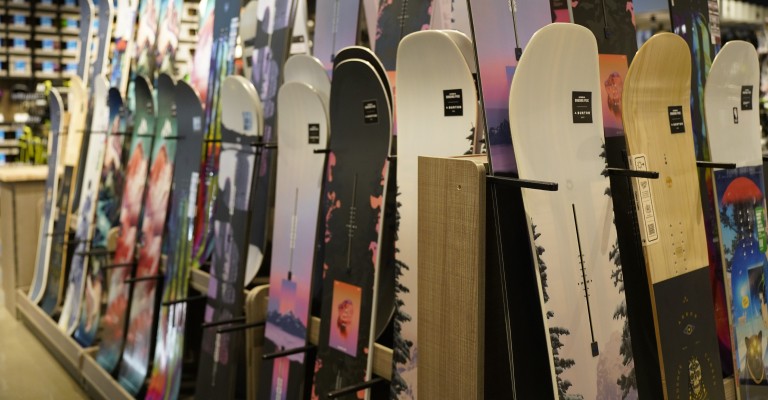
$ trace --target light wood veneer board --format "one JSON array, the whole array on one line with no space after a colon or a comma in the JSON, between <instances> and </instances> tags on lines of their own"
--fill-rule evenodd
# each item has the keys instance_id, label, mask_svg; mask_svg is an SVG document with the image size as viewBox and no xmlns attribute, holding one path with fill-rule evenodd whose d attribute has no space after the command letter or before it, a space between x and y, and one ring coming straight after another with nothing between
<instances>
[{"instance_id":1,"label":"light wood veneer board","mask_svg":"<svg viewBox=\"0 0 768 400\"><path fill-rule=\"evenodd\" d=\"M715 327L704 226L693 140L690 110L690 84L691 62L689 49L683 39L673 34L663 33L654 36L637 52L626 78L623 95L623 117L631 168L638 170L658 171L660 175L658 180L635 178L633 183L638 211L638 217L652 298L665 398L690 398L704 390L712 400L724 398L723 385Z\"/></svg>"},{"instance_id":2,"label":"light wood veneer board","mask_svg":"<svg viewBox=\"0 0 768 400\"><path fill-rule=\"evenodd\" d=\"M487 157L482 155L457 159L419 157L419 218L418 239L419 243L418 306L421 312L418 327L419 347L418 394L421 399L483 399L485 288L485 212L486 192L485 181Z\"/></svg>"}]
</instances>

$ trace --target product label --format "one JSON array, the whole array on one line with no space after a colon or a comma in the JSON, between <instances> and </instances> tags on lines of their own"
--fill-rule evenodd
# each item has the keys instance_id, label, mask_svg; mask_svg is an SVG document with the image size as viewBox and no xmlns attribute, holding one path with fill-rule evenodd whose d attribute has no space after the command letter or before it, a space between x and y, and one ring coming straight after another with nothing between
<instances>
[{"instance_id":1,"label":"product label","mask_svg":"<svg viewBox=\"0 0 768 400\"><path fill-rule=\"evenodd\" d=\"M363 102L363 108L364 122L367 124L371 124L378 123L378 108L376 100L369 100Z\"/></svg>"},{"instance_id":2,"label":"product label","mask_svg":"<svg viewBox=\"0 0 768 400\"><path fill-rule=\"evenodd\" d=\"M252 125L252 113L247 111L242 113L243 123L243 129L244 131L248 131L251 129Z\"/></svg>"},{"instance_id":3,"label":"product label","mask_svg":"<svg viewBox=\"0 0 768 400\"><path fill-rule=\"evenodd\" d=\"M187 202L188 206L187 211L187 217L191 220L195 219L197 207L196 201L197 199L197 194L199 183L199 175L197 172L193 172L190 179L189 196Z\"/></svg>"},{"instance_id":4,"label":"product label","mask_svg":"<svg viewBox=\"0 0 768 400\"><path fill-rule=\"evenodd\" d=\"M202 128L202 121L200 116L195 116L192 120L192 129L195 131L200 131Z\"/></svg>"},{"instance_id":5,"label":"product label","mask_svg":"<svg viewBox=\"0 0 768 400\"><path fill-rule=\"evenodd\" d=\"M658 225L656 219L655 208L650 180L646 178L634 178L635 182L636 203L639 210L643 246L646 246L655 243L659 241ZM647 157L643 154L639 154L631 156L631 165L635 171L648 171L647 162Z\"/></svg>"},{"instance_id":6,"label":"product label","mask_svg":"<svg viewBox=\"0 0 768 400\"><path fill-rule=\"evenodd\" d=\"M463 116L463 98L462 89L452 89L450 90L443 90L444 106L444 116Z\"/></svg>"},{"instance_id":7,"label":"product label","mask_svg":"<svg viewBox=\"0 0 768 400\"><path fill-rule=\"evenodd\" d=\"M311 123L313 124L308 124L308 143L311 144L319 144L320 142L320 125L316 123Z\"/></svg>"},{"instance_id":8,"label":"product label","mask_svg":"<svg viewBox=\"0 0 768 400\"><path fill-rule=\"evenodd\" d=\"M761 253L765 253L768 248L768 238L766 233L765 218L765 209L761 206L755 207L755 216L757 228L758 240L760 251Z\"/></svg>"},{"instance_id":9,"label":"product label","mask_svg":"<svg viewBox=\"0 0 768 400\"><path fill-rule=\"evenodd\" d=\"M741 110L752 110L753 108L752 102L753 86L751 85L745 85L741 87Z\"/></svg>"},{"instance_id":10,"label":"product label","mask_svg":"<svg viewBox=\"0 0 768 400\"><path fill-rule=\"evenodd\" d=\"M592 114L592 93L588 92L572 91L572 98L573 123L593 123Z\"/></svg>"},{"instance_id":11,"label":"product label","mask_svg":"<svg viewBox=\"0 0 768 400\"><path fill-rule=\"evenodd\" d=\"M685 127L683 115L683 106L668 106L668 113L670 128L672 134L683 133L685 132Z\"/></svg>"}]
</instances>

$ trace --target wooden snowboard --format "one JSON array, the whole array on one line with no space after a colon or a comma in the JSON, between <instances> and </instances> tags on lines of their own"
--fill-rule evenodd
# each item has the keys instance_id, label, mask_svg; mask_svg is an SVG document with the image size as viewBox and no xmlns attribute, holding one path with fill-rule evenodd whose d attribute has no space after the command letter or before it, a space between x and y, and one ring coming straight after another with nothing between
<instances>
[{"instance_id":1,"label":"wooden snowboard","mask_svg":"<svg viewBox=\"0 0 768 400\"><path fill-rule=\"evenodd\" d=\"M399 46L397 58L397 80L398 94L395 101L398 112L398 152L397 167L399 215L397 246L398 250L396 267L398 307L395 314L395 346L399 356L394 359L393 370L395 374L393 392L399 395L404 394L408 386L415 387L417 370L416 360L418 345L417 339L418 211L418 156L448 157L466 154L473 148L478 112L477 92L474 79L465 57L449 34L441 31L419 31L406 36Z\"/></svg>"},{"instance_id":2,"label":"wooden snowboard","mask_svg":"<svg viewBox=\"0 0 768 400\"><path fill-rule=\"evenodd\" d=\"M215 211L211 218L213 245L210 279L204 315L205 322L216 322L243 316L244 298L243 292L245 265L248 249L249 216L251 208L251 187L255 179L253 175L256 154L253 146L263 129L262 107L256 89L247 79L239 76L229 76L222 82L221 97L221 149ZM217 334L215 329L206 329L203 333L200 364L197 377L195 396L201 398L233 398L235 394L239 352L242 347L242 332L233 332L225 334Z\"/></svg>"},{"instance_id":3,"label":"wooden snowboard","mask_svg":"<svg viewBox=\"0 0 768 400\"><path fill-rule=\"evenodd\" d=\"M633 182L638 210L638 216L655 317L658 346L665 399L699 398L724 399L724 392L716 333L701 202L691 128L690 105L690 56L686 43L676 35L663 33L653 37L640 48L628 72L623 91L623 118L631 167L636 170L660 172L659 180L635 178Z\"/></svg>"},{"instance_id":4,"label":"wooden snowboard","mask_svg":"<svg viewBox=\"0 0 768 400\"><path fill-rule=\"evenodd\" d=\"M101 172L104 156L109 118L108 96L109 84L105 76L99 76L94 81L93 99L94 107L93 112L94 116L90 129L86 134L90 136L87 156L83 166L84 172L76 225L75 238L75 250L69 270L68 282L64 302L58 324L59 328L68 335L73 334L79 320L80 307L84 292L84 283L88 268L88 258L82 255L89 248L92 237Z\"/></svg>"},{"instance_id":5,"label":"wooden snowboard","mask_svg":"<svg viewBox=\"0 0 768 400\"><path fill-rule=\"evenodd\" d=\"M55 209L54 204L59 178L60 149L62 140L60 140L63 126L64 103L57 89L52 88L49 94L50 123L48 167L45 188L45 200L39 233L33 279L27 296L33 303L37 303L42 296L46 282L49 259L51 253L52 233Z\"/></svg>"},{"instance_id":6,"label":"wooden snowboard","mask_svg":"<svg viewBox=\"0 0 768 400\"><path fill-rule=\"evenodd\" d=\"M616 233L605 154L597 45L593 34L586 28L573 24L550 24L534 34L520 60L511 87L509 104L512 141L516 149L518 173L521 179L559 183L559 190L555 192L523 189L523 201L531 223L539 270L545 270L540 281L546 319L544 335L550 335L553 371L552 384L559 397L594 398L622 398L621 376L625 374L634 381L633 364L623 365L625 341L621 337L630 333L623 330L626 317L614 313L626 301L616 276L621 274L621 261L615 247ZM636 391L629 387L627 395L637 397Z\"/></svg>"},{"instance_id":7,"label":"wooden snowboard","mask_svg":"<svg viewBox=\"0 0 768 400\"><path fill-rule=\"evenodd\" d=\"M157 320L156 303L159 294L157 288L162 279L159 268L172 181L178 136L176 127L175 82L172 77L163 73L157 79L155 135L150 158L140 230L137 264L133 278L138 280L130 285L127 328L125 342L117 380L133 395L137 395L142 388L149 372L149 364L152 359Z\"/></svg>"},{"instance_id":8,"label":"wooden snowboard","mask_svg":"<svg viewBox=\"0 0 768 400\"><path fill-rule=\"evenodd\" d=\"M768 397L768 383L764 361L768 349L762 337L768 333L768 309L765 305L768 293L764 284L768 269L766 227L766 210L758 99L760 72L757 52L750 43L736 40L727 43L716 56L709 73L704 94L706 121L711 159L717 163L736 163L736 169L716 169L712 171L714 186L726 296L728 300L736 386L742 400Z\"/></svg>"},{"instance_id":9,"label":"wooden snowboard","mask_svg":"<svg viewBox=\"0 0 768 400\"><path fill-rule=\"evenodd\" d=\"M377 287L383 235L381 227L386 218L384 211L387 195L389 165L387 159L391 145L391 114L386 89L376 70L367 62L359 60L348 60L337 65L334 70L331 92L330 119L334 130L329 143L330 150L323 191L321 212L325 217L325 240L320 334L312 396L325 397L329 392L371 379L373 360L370 356L375 337Z\"/></svg>"},{"instance_id":10,"label":"wooden snowboard","mask_svg":"<svg viewBox=\"0 0 768 400\"><path fill-rule=\"evenodd\" d=\"M182 360L184 345L184 335L188 303L182 302L170 304L170 302L186 299L188 295L193 224L195 208L194 203L199 181L199 170L203 144L203 123L204 115L200 101L193 88L183 80L176 83L175 95L176 115L179 137L176 152L171 202L169 207L164 252L167 259L165 276L158 328L152 371L146 399L178 398L180 389Z\"/></svg>"},{"instance_id":11,"label":"wooden snowboard","mask_svg":"<svg viewBox=\"0 0 768 400\"><path fill-rule=\"evenodd\" d=\"M107 292L107 305L102 324L101 343L95 359L106 371L111 373L116 369L123 350L128 313L130 288L126 280L132 276L136 260L135 252L141 228L140 219L142 214L145 188L147 183L149 163L155 135L155 106L150 82L145 77L139 76L134 79L135 100L134 125L128 159L125 168L125 182L120 211L120 223L116 249L111 261Z\"/></svg>"},{"instance_id":12,"label":"wooden snowboard","mask_svg":"<svg viewBox=\"0 0 768 400\"><path fill-rule=\"evenodd\" d=\"M279 134L278 141L277 174L269 301L265 334L264 352L269 353L307 346L308 336L307 326L311 315L311 295L315 248L323 176L326 158L325 154L313 152L328 148L328 125L327 98L307 84L294 81L282 85L278 97L278 108L295 111L278 113ZM258 397L283 400L306 397L310 385L305 385L307 357L304 353L262 362ZM320 69L327 81L324 69Z\"/></svg>"},{"instance_id":13,"label":"wooden snowboard","mask_svg":"<svg viewBox=\"0 0 768 400\"><path fill-rule=\"evenodd\" d=\"M103 296L105 292L105 277L106 271L101 269L111 258L107 249L108 232L119 225L120 202L125 181L124 168L124 159L127 155L124 151L127 125L128 121L127 109L117 88L111 87L108 94L109 120L109 129L101 172L93 235L90 245L90 253L81 255L89 257L88 266L88 273L85 279L84 298L82 302L78 327L74 334L74 339L84 347L91 347L95 342L101 318Z\"/></svg>"}]
</instances>

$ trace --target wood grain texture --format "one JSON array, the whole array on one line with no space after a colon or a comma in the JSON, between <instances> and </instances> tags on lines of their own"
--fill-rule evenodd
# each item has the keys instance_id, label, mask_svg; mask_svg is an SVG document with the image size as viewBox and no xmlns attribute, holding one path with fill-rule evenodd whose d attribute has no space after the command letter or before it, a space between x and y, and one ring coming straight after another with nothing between
<instances>
[{"instance_id":1,"label":"wood grain texture","mask_svg":"<svg viewBox=\"0 0 768 400\"><path fill-rule=\"evenodd\" d=\"M660 176L658 180L645 180L651 187L658 240L652 243L644 229L643 207L638 211L646 261L650 279L653 284L708 266L706 241L693 141L690 111L690 85L691 63L688 47L684 40L674 34L662 33L650 39L638 52L628 72L623 91L623 119L630 158L637 155L646 155L647 170L659 172ZM669 107L681 107L685 132L671 133ZM634 179L635 195L639 196L638 179ZM632 165L635 170L640 165Z\"/></svg>"},{"instance_id":2,"label":"wood grain texture","mask_svg":"<svg viewBox=\"0 0 768 400\"><path fill-rule=\"evenodd\" d=\"M262 361L264 334L264 327L259 327L246 330L246 344L252 344L246 346L247 399L257 399L260 368ZM269 290L269 285L261 285L247 292L245 303L245 311L246 323L254 323L266 320L267 312L267 301Z\"/></svg>"},{"instance_id":3,"label":"wood grain texture","mask_svg":"<svg viewBox=\"0 0 768 400\"><path fill-rule=\"evenodd\" d=\"M419 347L418 394L420 399L478 399L483 397L484 354L485 228L485 155L457 159L419 157L419 230L418 308L421 312L418 324Z\"/></svg>"}]
</instances>

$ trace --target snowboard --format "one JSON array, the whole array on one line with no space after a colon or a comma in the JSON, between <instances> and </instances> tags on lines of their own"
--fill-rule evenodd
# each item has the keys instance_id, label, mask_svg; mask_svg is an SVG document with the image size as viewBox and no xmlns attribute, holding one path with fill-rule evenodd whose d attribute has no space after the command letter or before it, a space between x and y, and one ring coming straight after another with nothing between
<instances>
[{"instance_id":1,"label":"snowboard","mask_svg":"<svg viewBox=\"0 0 768 400\"><path fill-rule=\"evenodd\" d=\"M94 105L92 122L90 128L86 134L90 136L85 163L82 168L84 172L79 206L76 220L75 241L75 251L70 265L66 292L61 314L58 321L58 328L68 335L72 335L77 326L81 303L83 298L85 276L88 272L88 258L83 255L89 248L93 233L93 228L106 140L109 118L108 96L109 84L105 76L101 75L94 79L93 101Z\"/></svg>"},{"instance_id":2,"label":"snowboard","mask_svg":"<svg viewBox=\"0 0 768 400\"><path fill-rule=\"evenodd\" d=\"M115 11L114 0L112 1L99 1L98 4L97 39L95 43L97 44L97 50L93 68L92 78L97 79L103 73L108 70L109 58L108 54L112 43L113 26Z\"/></svg>"},{"instance_id":3,"label":"snowboard","mask_svg":"<svg viewBox=\"0 0 768 400\"><path fill-rule=\"evenodd\" d=\"M121 94L117 88L111 87L108 93L109 120L108 135L106 141L98 191L93 235L90 244L90 253L81 255L88 258L88 272L85 278L84 291L84 298L81 304L79 323L74 335L75 340L84 347L89 347L93 345L97 335L102 313L102 304L106 271L102 270L101 266L106 264L111 257L107 248L107 238L109 231L119 225L119 213L123 187L125 181L124 168L124 162L125 154L124 150L128 116Z\"/></svg>"},{"instance_id":4,"label":"snowboard","mask_svg":"<svg viewBox=\"0 0 768 400\"><path fill-rule=\"evenodd\" d=\"M707 258L706 238L698 188L696 164L692 143L690 107L690 54L684 40L674 34L662 33L654 36L641 47L628 71L623 94L623 118L631 167L635 170L658 171L660 179L633 178L644 255L655 317L658 349L665 398L699 398L722 399L724 395Z\"/></svg>"},{"instance_id":5,"label":"snowboard","mask_svg":"<svg viewBox=\"0 0 768 400\"><path fill-rule=\"evenodd\" d=\"M397 79L398 94L395 100L398 113L398 154L397 165L399 216L397 244L398 252L396 296L398 306L395 316L395 345L401 358L396 360L393 370L396 382L392 387L394 396L404 395L409 387L416 387L415 377L417 370L415 355L410 351L417 346L417 332L418 210L418 156L441 156L446 157L462 155L473 149L478 111L477 93L474 80L465 58L450 35L441 31L419 31L406 36L402 41L398 50Z\"/></svg>"},{"instance_id":6,"label":"snowboard","mask_svg":"<svg viewBox=\"0 0 768 400\"><path fill-rule=\"evenodd\" d=\"M243 74L247 77L251 77L253 73L253 51L256 44L256 40L259 8L257 1L251 1L244 5L240 15L241 23L239 27L239 32L242 42Z\"/></svg>"},{"instance_id":7,"label":"snowboard","mask_svg":"<svg viewBox=\"0 0 768 400\"><path fill-rule=\"evenodd\" d=\"M60 140L63 124L64 103L57 88L52 88L49 94L50 123L48 167L48 172L46 176L45 193L45 200L38 240L34 273L28 294L28 298L34 303L38 302L42 296L43 290L46 284L48 262L51 253L52 233L55 209L54 204L59 178L60 149L62 140Z\"/></svg>"},{"instance_id":8,"label":"snowboard","mask_svg":"<svg viewBox=\"0 0 768 400\"><path fill-rule=\"evenodd\" d=\"M719 28L718 3L714 1L675 0L669 2L669 12L672 31L682 37L688 44L691 57L691 91L690 96L693 140L697 160L711 161L711 150L708 139L709 135L705 121L704 92L708 74L714 57L720 46ZM717 243L726 239L718 238L718 224L716 216L717 205L715 201L712 176L706 168L700 168L699 172L700 188L707 241L710 271L720 351L721 364L725 377L733 375L731 359L733 358L732 349L733 340L730 336L728 308L720 247Z\"/></svg>"},{"instance_id":9,"label":"snowboard","mask_svg":"<svg viewBox=\"0 0 768 400\"><path fill-rule=\"evenodd\" d=\"M431 0L392 0L380 2L375 41L375 52L387 71L394 71L396 66L396 60L398 47L402 39L410 33L422 30L429 29Z\"/></svg>"},{"instance_id":10,"label":"snowboard","mask_svg":"<svg viewBox=\"0 0 768 400\"><path fill-rule=\"evenodd\" d=\"M257 25L256 43L253 54L253 70L250 78L258 92L263 106L264 129L261 139L264 143L272 143L276 141L278 125L277 120L278 111L277 93L282 81L283 67L289 55L292 28L296 12L296 0L268 0L259 2L259 21ZM271 222L270 217L274 204L275 150L262 146L256 161L254 184L251 189L252 202L247 265L256 266L257 274L270 255L268 251L270 244ZM256 276L245 276L244 284L250 283Z\"/></svg>"},{"instance_id":11,"label":"snowboard","mask_svg":"<svg viewBox=\"0 0 768 400\"><path fill-rule=\"evenodd\" d=\"M155 122L156 116L151 83L144 76L137 76L133 82L135 103L133 132L125 169L125 181L122 198L120 202L120 222L116 248L111 263L107 291L107 305L102 324L101 343L95 359L107 372L112 373L116 368L120 360L124 345L129 303L130 285L125 281L133 276L133 269L136 264L135 252L141 229L141 219L151 153L155 136Z\"/></svg>"},{"instance_id":12,"label":"snowboard","mask_svg":"<svg viewBox=\"0 0 768 400\"><path fill-rule=\"evenodd\" d=\"M489 231L492 235L487 242L486 293L485 366L484 395L489 398L504 396L514 390L519 398L553 398L550 376L553 372L547 350L550 346L549 337L540 334L545 322L542 316L542 304L529 302L542 296L537 285L541 271L537 270L530 240L528 221L523 209L521 189L515 187L493 184L489 189ZM518 61L531 37L537 30L550 23L552 18L550 2L544 1L511 2L500 0L470 0L468 4L478 67L478 84L484 116L483 147L488 151L490 172L495 176L514 177L517 173L509 126L508 93ZM512 321L527 321L525 328L516 327Z\"/></svg>"},{"instance_id":13,"label":"snowboard","mask_svg":"<svg viewBox=\"0 0 768 400\"><path fill-rule=\"evenodd\" d=\"M179 47L179 37L180 37L183 0L164 0L159 3L158 28L154 57L158 74L166 73L172 77L178 76L179 69L177 65L176 54Z\"/></svg>"},{"instance_id":14,"label":"snowboard","mask_svg":"<svg viewBox=\"0 0 768 400\"><path fill-rule=\"evenodd\" d=\"M758 107L758 97L760 72L758 56L754 47L748 42L735 40L726 43L715 58L709 73L704 94L706 124L712 161L720 163L736 163L736 169L716 169L712 171L719 231L725 287L729 308L731 332L733 339L733 357L734 375L740 399L750 399L768 396L768 382L765 378L764 357L768 348L762 338L768 331L768 309L765 305L767 294L764 282L768 267L766 235L765 192L761 148L760 121Z\"/></svg>"},{"instance_id":15,"label":"snowboard","mask_svg":"<svg viewBox=\"0 0 768 400\"><path fill-rule=\"evenodd\" d=\"M116 9L116 16L114 30L114 47L111 59L111 67L110 82L111 86L117 88L123 97L126 95L129 81L131 58L137 7L137 0L117 0Z\"/></svg>"},{"instance_id":16,"label":"snowboard","mask_svg":"<svg viewBox=\"0 0 768 400\"><path fill-rule=\"evenodd\" d=\"M625 327L626 316L615 313L626 301L617 278L622 272L621 260L616 250L616 231L604 148L602 106L598 100L601 88L597 43L591 30L575 24L551 24L539 30L530 40L517 67L509 95L510 127L512 141L516 149L519 176L523 179L559 183L557 193L523 188L523 202L531 224L539 269L546 269L546 275L542 274L541 285L546 321L544 334L554 338L550 349L553 367L552 385L559 397L608 398L637 397L637 390L621 382L635 380L632 362L624 363L625 346L632 341ZM555 337L560 346L554 345Z\"/></svg>"},{"instance_id":17,"label":"snowboard","mask_svg":"<svg viewBox=\"0 0 768 400\"><path fill-rule=\"evenodd\" d=\"M297 111L278 113L279 129L274 224L270 280L271 291L267 311L264 348L264 354L283 351L306 346L308 321L311 316L311 295L315 248L323 174L325 165L325 154L314 152L328 147L328 100L326 96L302 81L285 82L278 93L278 108ZM309 385L305 385L307 358L304 353L262 362L258 397L284 400L306 397ZM319 68L326 80L325 70Z\"/></svg>"},{"instance_id":18,"label":"snowboard","mask_svg":"<svg viewBox=\"0 0 768 400\"><path fill-rule=\"evenodd\" d=\"M196 50L194 52L190 77L190 82L197 92L203 105L207 106L208 102L207 98L208 90L208 78L211 73L210 64L214 54L212 50L214 39L214 13L216 1L208 1L204 4L200 2L198 11L199 19ZM223 3L219 10L223 9L227 3Z\"/></svg>"},{"instance_id":19,"label":"snowboard","mask_svg":"<svg viewBox=\"0 0 768 400\"><path fill-rule=\"evenodd\" d=\"M138 17L136 34L133 53L133 73L148 77L153 77L156 69L155 56L155 43L158 36L160 4L170 0L138 0Z\"/></svg>"},{"instance_id":20,"label":"snowboard","mask_svg":"<svg viewBox=\"0 0 768 400\"><path fill-rule=\"evenodd\" d=\"M70 77L70 83L67 103L68 107L69 122L63 154L63 171L59 180L57 190L55 212L50 253L43 295L38 304L49 315L53 315L63 298L64 282L64 265L66 258L69 235L69 224L71 212L74 180L76 176L84 129L87 99L85 86L79 77Z\"/></svg>"},{"instance_id":21,"label":"snowboard","mask_svg":"<svg viewBox=\"0 0 768 400\"><path fill-rule=\"evenodd\" d=\"M79 28L79 50L77 71L76 73L79 78L85 81L90 77L91 57L92 51L93 23L96 16L95 7L91 0L79 0L80 15Z\"/></svg>"},{"instance_id":22,"label":"snowboard","mask_svg":"<svg viewBox=\"0 0 768 400\"><path fill-rule=\"evenodd\" d=\"M322 62L329 74L332 72L336 55L341 49L356 44L358 33L358 25L360 9L360 0L317 0L315 8L315 25L313 55Z\"/></svg>"},{"instance_id":23,"label":"snowboard","mask_svg":"<svg viewBox=\"0 0 768 400\"><path fill-rule=\"evenodd\" d=\"M336 56L334 63L334 67L347 60L354 59L362 60L368 62L375 70L384 84L387 98L391 108L393 107L393 96L390 84L389 76L381 61L374 52L367 48L362 46L349 46L340 50Z\"/></svg>"},{"instance_id":24,"label":"snowboard","mask_svg":"<svg viewBox=\"0 0 768 400\"><path fill-rule=\"evenodd\" d=\"M162 253L167 257L165 278L162 297L163 303L160 312L152 372L146 397L148 399L178 398L180 389L181 367L184 345L184 334L188 304L183 302L167 304L171 302L186 299L188 295L188 284L190 271L191 239L195 208L194 203L200 178L199 171L203 145L203 110L199 99L193 88L186 82L180 81L176 83L175 96L177 125L179 136L176 152L171 202L169 207L166 236Z\"/></svg>"},{"instance_id":25,"label":"snowboard","mask_svg":"<svg viewBox=\"0 0 768 400\"><path fill-rule=\"evenodd\" d=\"M430 29L437 30L456 30L467 35L471 34L471 30L469 18L468 2L460 0L434 0L432 5L430 25Z\"/></svg>"},{"instance_id":26,"label":"snowboard","mask_svg":"<svg viewBox=\"0 0 768 400\"><path fill-rule=\"evenodd\" d=\"M174 171L173 167L176 154L177 140L177 127L175 97L175 80L162 72L157 80L155 123L155 130L145 190L145 195L140 227L137 263L133 278L146 280L132 282L130 286L127 327L125 342L117 378L121 385L130 393L137 395L142 388L149 372L149 364L152 358L157 320L156 301L158 297L157 286L162 280L159 267L172 181Z\"/></svg>"},{"instance_id":27,"label":"snowboard","mask_svg":"<svg viewBox=\"0 0 768 400\"><path fill-rule=\"evenodd\" d=\"M297 0L294 22L292 28L290 48L289 53L292 55L301 54L310 55L310 45L311 47L308 23L308 7L307 0Z\"/></svg>"},{"instance_id":28,"label":"snowboard","mask_svg":"<svg viewBox=\"0 0 768 400\"><path fill-rule=\"evenodd\" d=\"M221 134L221 104L220 88L225 77L234 72L234 61L236 46L236 39L239 23L239 3L234 0L217 0L215 8L215 15L211 15L212 32L208 34L201 31L199 35L200 47L205 48L209 42L211 47L208 68L203 71L208 74L206 96L201 92L201 101L205 104L206 116L206 144L201 169L204 179L198 190L198 194L193 253L193 262L198 267L210 258L213 247L213 239L210 221L216 202L215 195L216 193ZM197 59L193 76L203 73L201 69L206 67L204 62L199 63ZM207 20L203 29L209 29Z\"/></svg>"},{"instance_id":29,"label":"snowboard","mask_svg":"<svg viewBox=\"0 0 768 400\"><path fill-rule=\"evenodd\" d=\"M359 60L346 60L335 67L331 90L330 120L334 130L329 143L329 153L321 205L321 215L325 215L325 248L324 252L320 335L312 393L313 397L325 397L332 391L369 380L372 375L372 362L371 351L375 338L376 302L383 233L381 228L386 219L384 208L387 198L389 163L388 159L392 137L392 115L384 84L370 63ZM349 117L351 112L357 115L353 118Z\"/></svg>"},{"instance_id":30,"label":"snowboard","mask_svg":"<svg viewBox=\"0 0 768 400\"><path fill-rule=\"evenodd\" d=\"M292 82L297 82L304 83L308 85L318 92L325 103L327 109L330 96L330 80L324 69L323 64L315 57L304 54L298 54L290 57L286 62L283 73L285 83Z\"/></svg>"},{"instance_id":31,"label":"snowboard","mask_svg":"<svg viewBox=\"0 0 768 400\"><path fill-rule=\"evenodd\" d=\"M256 155L252 145L263 130L262 107L256 89L247 79L239 76L230 76L223 80L221 91L221 153L219 159L219 171L215 210L212 216L213 251L209 284L204 315L205 322L228 320L243 315L245 266L248 249L249 215L252 209L251 188L255 181L253 176ZM199 398L234 398L236 389L235 384L242 340L242 332L233 332L225 334L217 334L215 329L208 329L203 332L201 355L196 385L195 396Z\"/></svg>"}]
</instances>

